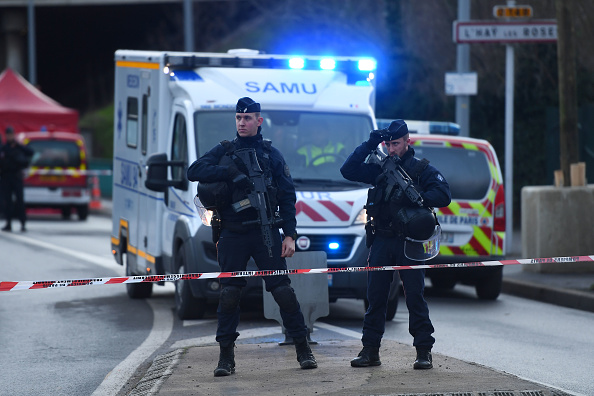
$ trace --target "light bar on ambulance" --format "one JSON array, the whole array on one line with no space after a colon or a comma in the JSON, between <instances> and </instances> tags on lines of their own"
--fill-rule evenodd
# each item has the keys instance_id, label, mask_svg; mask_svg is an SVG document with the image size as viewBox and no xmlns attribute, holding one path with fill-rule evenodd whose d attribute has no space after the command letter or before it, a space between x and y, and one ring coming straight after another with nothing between
<instances>
[{"instance_id":1,"label":"light bar on ambulance","mask_svg":"<svg viewBox=\"0 0 594 396\"><path fill-rule=\"evenodd\" d=\"M256 68L269 69L327 70L343 72L347 75L347 83L359 85L364 82L368 85L374 77L373 73L377 66L376 60L371 58L313 56L298 56L243 53L244 54L196 53L191 55L185 54L174 54L165 56L166 70L171 71L183 69L194 69L200 67Z\"/></svg>"}]
</instances>

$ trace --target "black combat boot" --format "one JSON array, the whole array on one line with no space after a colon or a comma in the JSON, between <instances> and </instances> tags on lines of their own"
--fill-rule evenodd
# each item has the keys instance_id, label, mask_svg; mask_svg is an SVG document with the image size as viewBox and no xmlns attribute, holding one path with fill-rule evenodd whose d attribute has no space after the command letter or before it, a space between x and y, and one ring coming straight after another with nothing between
<instances>
[{"instance_id":1,"label":"black combat boot","mask_svg":"<svg viewBox=\"0 0 594 396\"><path fill-rule=\"evenodd\" d=\"M294 339L297 357L302 370L303 369L313 369L318 367L317 363L314 356L308 343L307 338L303 337L304 338L296 338Z\"/></svg>"},{"instance_id":2,"label":"black combat boot","mask_svg":"<svg viewBox=\"0 0 594 396\"><path fill-rule=\"evenodd\" d=\"M358 357L351 360L351 367L360 367L377 366L381 365L379 354L379 347L370 347L364 346L360 353L359 352Z\"/></svg>"},{"instance_id":3,"label":"black combat boot","mask_svg":"<svg viewBox=\"0 0 594 396\"><path fill-rule=\"evenodd\" d=\"M416 369L430 369L433 367L432 364L432 360L431 349L423 348L418 348L417 351L417 356L413 366L415 370Z\"/></svg>"},{"instance_id":4,"label":"black combat boot","mask_svg":"<svg viewBox=\"0 0 594 396\"><path fill-rule=\"evenodd\" d=\"M220 355L218 365L214 372L214 377L223 376L229 376L235 372L234 349L235 345L234 343L226 347L220 346Z\"/></svg>"}]
</instances>

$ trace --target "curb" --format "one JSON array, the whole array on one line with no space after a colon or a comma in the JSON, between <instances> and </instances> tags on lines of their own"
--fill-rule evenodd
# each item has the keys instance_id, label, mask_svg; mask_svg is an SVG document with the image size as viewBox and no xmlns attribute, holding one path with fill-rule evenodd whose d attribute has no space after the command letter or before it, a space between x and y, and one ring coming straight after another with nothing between
<instances>
[{"instance_id":1,"label":"curb","mask_svg":"<svg viewBox=\"0 0 594 396\"><path fill-rule=\"evenodd\" d=\"M547 303L561 306L590 312L594 312L594 293L556 288L528 282L504 278L502 285L502 292L512 295L525 298Z\"/></svg>"}]
</instances>

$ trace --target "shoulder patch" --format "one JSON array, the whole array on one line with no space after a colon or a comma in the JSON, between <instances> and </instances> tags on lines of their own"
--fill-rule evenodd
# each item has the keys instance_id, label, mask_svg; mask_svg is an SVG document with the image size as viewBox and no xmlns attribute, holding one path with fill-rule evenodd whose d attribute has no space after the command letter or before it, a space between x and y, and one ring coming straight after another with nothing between
<instances>
[{"instance_id":1,"label":"shoulder patch","mask_svg":"<svg viewBox=\"0 0 594 396\"><path fill-rule=\"evenodd\" d=\"M442 182L444 181L444 178L439 172L436 176L438 180Z\"/></svg>"},{"instance_id":2,"label":"shoulder patch","mask_svg":"<svg viewBox=\"0 0 594 396\"><path fill-rule=\"evenodd\" d=\"M286 163L284 167L284 172L286 177L291 177L289 166Z\"/></svg>"}]
</instances>

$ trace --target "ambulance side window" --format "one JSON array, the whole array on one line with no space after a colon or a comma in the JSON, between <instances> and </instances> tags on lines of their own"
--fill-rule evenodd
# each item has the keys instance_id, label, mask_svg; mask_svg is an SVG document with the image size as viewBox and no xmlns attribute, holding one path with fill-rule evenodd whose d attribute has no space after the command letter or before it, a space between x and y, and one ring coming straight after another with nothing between
<instances>
[{"instance_id":1,"label":"ambulance side window","mask_svg":"<svg viewBox=\"0 0 594 396\"><path fill-rule=\"evenodd\" d=\"M138 99L133 97L128 97L127 102L126 132L126 142L128 147L137 148L138 130Z\"/></svg>"},{"instance_id":2,"label":"ambulance side window","mask_svg":"<svg viewBox=\"0 0 594 396\"><path fill-rule=\"evenodd\" d=\"M172 174L173 180L184 180L188 160L186 120L182 114L178 113L175 118L172 146L171 159L173 161L183 161L186 166L176 166L172 167Z\"/></svg>"},{"instance_id":3,"label":"ambulance side window","mask_svg":"<svg viewBox=\"0 0 594 396\"><path fill-rule=\"evenodd\" d=\"M141 133L141 149L142 155L146 155L147 151L147 145L148 123L148 97L145 93L142 98L142 102Z\"/></svg>"}]
</instances>

